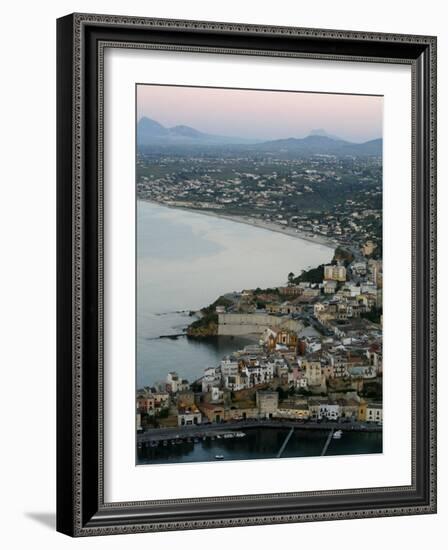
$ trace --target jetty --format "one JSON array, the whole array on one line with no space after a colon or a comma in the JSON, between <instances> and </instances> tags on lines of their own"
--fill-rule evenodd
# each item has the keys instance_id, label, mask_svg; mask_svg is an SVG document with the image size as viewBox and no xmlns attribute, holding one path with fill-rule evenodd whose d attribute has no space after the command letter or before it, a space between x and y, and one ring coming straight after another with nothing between
<instances>
[{"instance_id":1,"label":"jetty","mask_svg":"<svg viewBox=\"0 0 448 550\"><path fill-rule=\"evenodd\" d=\"M281 447L276 456L276 458L280 458L284 451L294 431L294 430L293 426L288 433Z\"/></svg>"},{"instance_id":2,"label":"jetty","mask_svg":"<svg viewBox=\"0 0 448 550\"><path fill-rule=\"evenodd\" d=\"M321 453L321 457L325 455L327 451L331 441L333 437L334 431L334 427L329 433L323 449Z\"/></svg>"}]
</instances>

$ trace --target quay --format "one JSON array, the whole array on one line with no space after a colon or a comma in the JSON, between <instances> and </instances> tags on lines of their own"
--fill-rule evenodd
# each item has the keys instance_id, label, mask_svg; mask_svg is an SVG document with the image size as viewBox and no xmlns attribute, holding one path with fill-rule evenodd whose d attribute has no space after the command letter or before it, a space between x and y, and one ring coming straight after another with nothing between
<instances>
[{"instance_id":1,"label":"quay","mask_svg":"<svg viewBox=\"0 0 448 550\"><path fill-rule=\"evenodd\" d=\"M293 429L304 429L330 431L339 429L345 432L353 431L366 432L380 432L382 428L379 426L356 422L304 422L289 420L269 420L249 420L233 422L204 424L184 426L171 428L151 428L137 434L137 442L138 446L144 446L165 441L179 441L197 438L199 439L210 438L232 434L231 437L236 437L235 433L243 432L252 428L290 428L288 441L292 434ZM287 448L285 442L283 447Z\"/></svg>"}]
</instances>

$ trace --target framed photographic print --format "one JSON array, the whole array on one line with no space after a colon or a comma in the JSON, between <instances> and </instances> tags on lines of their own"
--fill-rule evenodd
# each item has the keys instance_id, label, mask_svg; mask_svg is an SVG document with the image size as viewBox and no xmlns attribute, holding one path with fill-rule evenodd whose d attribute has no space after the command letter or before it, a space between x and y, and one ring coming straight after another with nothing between
<instances>
[{"instance_id":1,"label":"framed photographic print","mask_svg":"<svg viewBox=\"0 0 448 550\"><path fill-rule=\"evenodd\" d=\"M83 14L58 19L58 500L57 529L71 536L81 536L431 513L436 511L435 361L436 38L430 37Z\"/></svg>"}]
</instances>

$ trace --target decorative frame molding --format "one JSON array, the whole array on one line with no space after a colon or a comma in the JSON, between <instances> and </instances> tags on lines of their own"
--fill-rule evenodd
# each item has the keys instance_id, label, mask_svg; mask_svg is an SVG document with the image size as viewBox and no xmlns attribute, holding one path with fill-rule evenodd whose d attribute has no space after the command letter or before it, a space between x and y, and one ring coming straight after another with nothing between
<instances>
[{"instance_id":1,"label":"decorative frame molding","mask_svg":"<svg viewBox=\"0 0 448 550\"><path fill-rule=\"evenodd\" d=\"M204 528L432 513L436 511L436 37L192 21L85 14L73 14L58 20L58 311L58 505L57 530L72 536L85 536L167 530ZM413 310L412 391L412 482L411 486L348 490L136 502L104 503L103 478L102 408L103 398L103 109L103 56L105 47L142 48L197 52L409 64L412 68L412 118L413 132L412 155Z\"/></svg>"}]
</instances>

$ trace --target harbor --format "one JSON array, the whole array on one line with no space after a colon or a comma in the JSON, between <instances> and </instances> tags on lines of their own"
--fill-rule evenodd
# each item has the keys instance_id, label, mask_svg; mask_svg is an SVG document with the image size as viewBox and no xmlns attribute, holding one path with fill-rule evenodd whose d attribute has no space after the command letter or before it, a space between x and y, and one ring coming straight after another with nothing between
<instances>
[{"instance_id":1,"label":"harbor","mask_svg":"<svg viewBox=\"0 0 448 550\"><path fill-rule=\"evenodd\" d=\"M264 453L265 458L276 458L289 457L298 453L302 456L324 456L328 454L336 454L341 441L345 439L348 446L365 439L372 442L372 446L367 446L366 450L372 452L381 452L381 427L356 423L271 421L252 421L229 423L222 425L185 426L178 428L156 429L137 434L137 457L140 464L149 463L166 462L173 458L182 456L182 461L233 460L251 458L253 454ZM265 446L269 446L272 451L266 456Z\"/></svg>"}]
</instances>

